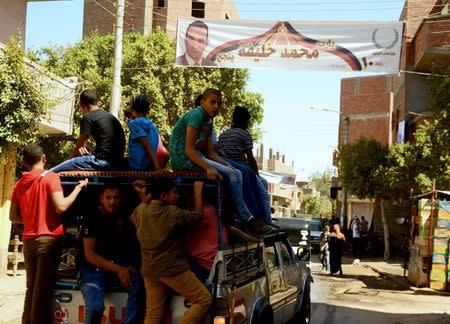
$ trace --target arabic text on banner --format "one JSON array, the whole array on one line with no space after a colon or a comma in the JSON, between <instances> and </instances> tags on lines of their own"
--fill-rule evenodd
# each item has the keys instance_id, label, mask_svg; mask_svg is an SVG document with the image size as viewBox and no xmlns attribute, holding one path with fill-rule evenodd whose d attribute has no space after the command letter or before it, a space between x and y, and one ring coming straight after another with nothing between
<instances>
[{"instance_id":1,"label":"arabic text on banner","mask_svg":"<svg viewBox=\"0 0 450 324\"><path fill-rule=\"evenodd\" d=\"M176 56L175 66L193 66L235 68L268 67L275 68L324 70L335 71L356 71L394 73L398 71L401 51L403 28L403 22L396 21L384 22L335 22L243 21L217 21L178 19L178 26Z\"/></svg>"}]
</instances>

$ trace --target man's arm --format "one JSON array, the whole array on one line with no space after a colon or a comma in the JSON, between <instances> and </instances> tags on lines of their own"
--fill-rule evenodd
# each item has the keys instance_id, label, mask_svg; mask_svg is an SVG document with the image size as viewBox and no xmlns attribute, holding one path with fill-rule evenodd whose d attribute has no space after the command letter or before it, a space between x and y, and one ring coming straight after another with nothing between
<instances>
[{"instance_id":1,"label":"man's arm","mask_svg":"<svg viewBox=\"0 0 450 324\"><path fill-rule=\"evenodd\" d=\"M175 226L182 227L188 226L197 223L201 221L203 217L203 209L202 194L204 183L201 181L194 181L194 210L189 210L181 209L175 206L171 206L168 208L173 208L170 214L171 218L171 222L173 222Z\"/></svg>"},{"instance_id":2,"label":"man's arm","mask_svg":"<svg viewBox=\"0 0 450 324\"><path fill-rule=\"evenodd\" d=\"M149 156L152 162L154 170L156 171L161 169L156 153L150 145L149 145L147 137L140 137L136 139L143 147Z\"/></svg>"},{"instance_id":3,"label":"man's arm","mask_svg":"<svg viewBox=\"0 0 450 324\"><path fill-rule=\"evenodd\" d=\"M20 206L16 203L11 203L9 217L11 222L15 223L19 223L19 224L23 223L22 218L22 216L20 210Z\"/></svg>"},{"instance_id":4,"label":"man's arm","mask_svg":"<svg viewBox=\"0 0 450 324\"><path fill-rule=\"evenodd\" d=\"M247 159L252 170L258 175L259 175L257 163L254 157L252 149L246 149L245 152Z\"/></svg>"},{"instance_id":5,"label":"man's arm","mask_svg":"<svg viewBox=\"0 0 450 324\"><path fill-rule=\"evenodd\" d=\"M129 269L116 264L109 261L104 258L96 253L96 238L90 237L88 238L83 238L83 244L84 254L87 262L95 267L105 271L114 273L118 276L122 286L127 289L129 289L131 282L130 274L129 273Z\"/></svg>"},{"instance_id":6,"label":"man's arm","mask_svg":"<svg viewBox=\"0 0 450 324\"><path fill-rule=\"evenodd\" d=\"M81 192L82 188L86 186L88 182L88 178L84 180L80 180L78 185L76 185L74 189L69 196L65 197L64 196L63 192L59 191L51 193L51 200L56 212L60 214L67 210L73 203L80 192Z\"/></svg>"},{"instance_id":7,"label":"man's arm","mask_svg":"<svg viewBox=\"0 0 450 324\"><path fill-rule=\"evenodd\" d=\"M186 132L185 154L188 159L205 170L207 174L208 179L215 180L221 178L219 173L214 168L204 161L195 149L195 143L197 136L197 132L198 132L196 128L192 126L188 126Z\"/></svg>"},{"instance_id":8,"label":"man's arm","mask_svg":"<svg viewBox=\"0 0 450 324\"><path fill-rule=\"evenodd\" d=\"M197 214L203 215L203 206L202 195L204 183L201 181L195 181L194 184L194 212L199 213Z\"/></svg>"},{"instance_id":9,"label":"man's arm","mask_svg":"<svg viewBox=\"0 0 450 324\"><path fill-rule=\"evenodd\" d=\"M145 180L139 179L133 183L133 187L134 189L138 194L141 200L141 203L150 203L152 199L151 193L147 193L146 190L146 185Z\"/></svg>"},{"instance_id":10,"label":"man's arm","mask_svg":"<svg viewBox=\"0 0 450 324\"><path fill-rule=\"evenodd\" d=\"M209 159L224 165L232 168L232 166L227 162L220 158L220 157L217 153L214 147L214 145L211 137L208 137L207 148L207 156Z\"/></svg>"},{"instance_id":11,"label":"man's arm","mask_svg":"<svg viewBox=\"0 0 450 324\"><path fill-rule=\"evenodd\" d=\"M87 154L86 146L89 139L89 135L84 134L80 134L77 140L76 146L74 148L69 156L69 159L74 157Z\"/></svg>"}]
</instances>

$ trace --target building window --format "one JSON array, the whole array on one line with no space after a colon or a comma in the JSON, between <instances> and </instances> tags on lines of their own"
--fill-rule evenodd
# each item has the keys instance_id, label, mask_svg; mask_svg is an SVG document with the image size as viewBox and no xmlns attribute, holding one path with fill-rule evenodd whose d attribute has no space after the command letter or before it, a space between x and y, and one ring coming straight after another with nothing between
<instances>
[{"instance_id":1,"label":"building window","mask_svg":"<svg viewBox=\"0 0 450 324\"><path fill-rule=\"evenodd\" d=\"M225 19L230 19L229 15L227 14L229 13L225 13Z\"/></svg>"},{"instance_id":2,"label":"building window","mask_svg":"<svg viewBox=\"0 0 450 324\"><path fill-rule=\"evenodd\" d=\"M192 16L198 18L205 18L205 3L196 1L193 1L192 4Z\"/></svg>"},{"instance_id":3,"label":"building window","mask_svg":"<svg viewBox=\"0 0 450 324\"><path fill-rule=\"evenodd\" d=\"M158 7L160 8L164 8L165 6L165 0L158 0Z\"/></svg>"}]
</instances>

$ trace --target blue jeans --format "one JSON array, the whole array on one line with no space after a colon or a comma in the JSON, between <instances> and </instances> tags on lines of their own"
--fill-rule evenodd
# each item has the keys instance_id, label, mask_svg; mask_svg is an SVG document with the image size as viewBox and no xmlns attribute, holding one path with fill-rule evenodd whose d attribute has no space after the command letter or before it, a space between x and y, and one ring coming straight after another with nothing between
<instances>
[{"instance_id":1,"label":"blue jeans","mask_svg":"<svg viewBox=\"0 0 450 324\"><path fill-rule=\"evenodd\" d=\"M90 154L91 155L86 155L80 156L67 160L56 166L50 169L49 171L57 173L57 172L64 171L76 170L91 171L109 169L111 168L111 164L106 161L97 159L94 155Z\"/></svg>"},{"instance_id":2,"label":"blue jeans","mask_svg":"<svg viewBox=\"0 0 450 324\"><path fill-rule=\"evenodd\" d=\"M97 270L93 267L88 265L82 272L81 291L82 292L85 304L85 323L90 324L100 324L104 310L104 302L105 288L107 284L120 285L119 279L114 273L110 273L105 271ZM139 273L130 270L131 280L131 285L128 294L128 298L126 308L125 318L122 323L124 324L139 323L139 320L142 319L145 307L145 291L143 279Z\"/></svg>"},{"instance_id":3,"label":"blue jeans","mask_svg":"<svg viewBox=\"0 0 450 324\"><path fill-rule=\"evenodd\" d=\"M270 225L272 223L270 207L270 197L267 188L267 183L264 178L263 181L261 179L252 169L245 165L236 162L230 159L221 157L241 172L243 181L242 184L243 198L251 214L260 219L265 223Z\"/></svg>"},{"instance_id":4,"label":"blue jeans","mask_svg":"<svg viewBox=\"0 0 450 324\"><path fill-rule=\"evenodd\" d=\"M246 222L250 220L253 216L249 210L245 202L243 197L242 184L242 175L240 171L236 169L229 167L215 161L208 159L199 153L204 161L216 169L218 173L222 176L224 182L227 189L228 194L229 194L239 218L242 222ZM188 160L183 169L191 170L197 168L192 162Z\"/></svg>"},{"instance_id":5,"label":"blue jeans","mask_svg":"<svg viewBox=\"0 0 450 324\"><path fill-rule=\"evenodd\" d=\"M322 261L321 261L323 268L325 268L326 271L330 271L330 254L329 250L319 252L322 254Z\"/></svg>"}]
</instances>

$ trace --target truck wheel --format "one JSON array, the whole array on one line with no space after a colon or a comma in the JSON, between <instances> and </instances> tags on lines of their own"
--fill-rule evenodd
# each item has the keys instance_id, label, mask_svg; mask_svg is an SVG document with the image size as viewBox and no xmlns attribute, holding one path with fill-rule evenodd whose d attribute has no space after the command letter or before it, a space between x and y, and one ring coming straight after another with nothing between
<instances>
[{"instance_id":1,"label":"truck wheel","mask_svg":"<svg viewBox=\"0 0 450 324\"><path fill-rule=\"evenodd\" d=\"M264 308L260 318L258 322L258 323L265 324L273 324L273 312L271 308L267 307L265 308Z\"/></svg>"},{"instance_id":2,"label":"truck wheel","mask_svg":"<svg viewBox=\"0 0 450 324\"><path fill-rule=\"evenodd\" d=\"M252 324L273 324L273 311L271 307L269 306L265 306L258 316L253 317L251 323Z\"/></svg>"},{"instance_id":3,"label":"truck wheel","mask_svg":"<svg viewBox=\"0 0 450 324\"><path fill-rule=\"evenodd\" d=\"M307 324L311 323L311 302L309 292L308 295L306 297L304 306L300 312L299 317L299 324Z\"/></svg>"}]
</instances>

